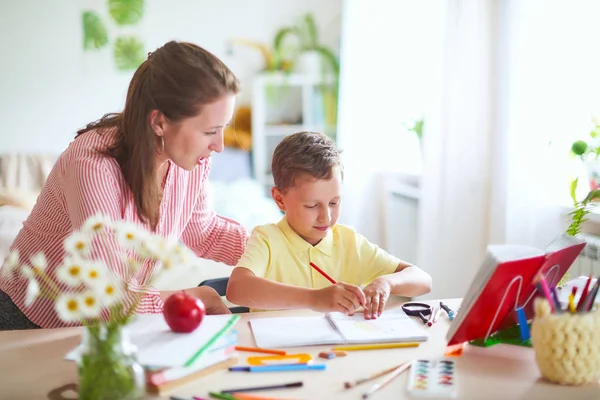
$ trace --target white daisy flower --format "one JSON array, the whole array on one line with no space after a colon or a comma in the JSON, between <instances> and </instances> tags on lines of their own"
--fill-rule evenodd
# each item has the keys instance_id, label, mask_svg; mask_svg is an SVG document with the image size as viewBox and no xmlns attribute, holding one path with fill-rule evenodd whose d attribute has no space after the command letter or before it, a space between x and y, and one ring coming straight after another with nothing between
<instances>
[{"instance_id":1,"label":"white daisy flower","mask_svg":"<svg viewBox=\"0 0 600 400\"><path fill-rule=\"evenodd\" d=\"M123 295L123 291L121 287L116 282L103 280L96 285L94 289L99 297L102 304L108 307L118 302L122 299Z\"/></svg>"},{"instance_id":2,"label":"white daisy flower","mask_svg":"<svg viewBox=\"0 0 600 400\"><path fill-rule=\"evenodd\" d=\"M18 250L13 250L5 259L4 265L0 269L0 276L5 278L9 277L14 270L18 268L19 264L19 255Z\"/></svg>"},{"instance_id":3,"label":"white daisy flower","mask_svg":"<svg viewBox=\"0 0 600 400\"><path fill-rule=\"evenodd\" d=\"M29 283L27 287L25 301L25 306L29 307L36 299L38 295L40 290L39 285L36 279L29 279Z\"/></svg>"},{"instance_id":4,"label":"white daisy flower","mask_svg":"<svg viewBox=\"0 0 600 400\"><path fill-rule=\"evenodd\" d=\"M127 261L127 265L130 271L134 273L137 273L143 266L143 262L141 262L132 258L128 258Z\"/></svg>"},{"instance_id":5,"label":"white daisy flower","mask_svg":"<svg viewBox=\"0 0 600 400\"><path fill-rule=\"evenodd\" d=\"M63 321L67 322L71 322L80 320L82 315L82 308L78 296L74 294L63 294L56 300L55 308L59 316Z\"/></svg>"},{"instance_id":6,"label":"white daisy flower","mask_svg":"<svg viewBox=\"0 0 600 400\"><path fill-rule=\"evenodd\" d=\"M83 264L82 279L88 286L93 287L106 278L107 274L107 268L104 263L99 261L91 262Z\"/></svg>"},{"instance_id":7,"label":"white daisy flower","mask_svg":"<svg viewBox=\"0 0 600 400\"><path fill-rule=\"evenodd\" d=\"M85 233L81 232L74 232L66 238L64 242L64 246L67 252L74 255L86 256L90 254L91 248L91 239L89 235Z\"/></svg>"},{"instance_id":8,"label":"white daisy flower","mask_svg":"<svg viewBox=\"0 0 600 400\"><path fill-rule=\"evenodd\" d=\"M139 251L142 256L156 260L161 260L168 253L170 245L164 240L164 238L158 235L151 235L146 238L141 244Z\"/></svg>"},{"instance_id":9,"label":"white daisy flower","mask_svg":"<svg viewBox=\"0 0 600 400\"><path fill-rule=\"evenodd\" d=\"M132 249L136 248L145 241L145 231L136 225L132 223L123 221L119 221L115 226L116 235L119 242L124 248L128 249Z\"/></svg>"},{"instance_id":10,"label":"white daisy flower","mask_svg":"<svg viewBox=\"0 0 600 400\"><path fill-rule=\"evenodd\" d=\"M43 253L40 252L35 255L31 258L31 263L35 272L38 273L44 272L47 266L47 262L46 258Z\"/></svg>"},{"instance_id":11,"label":"white daisy flower","mask_svg":"<svg viewBox=\"0 0 600 400\"><path fill-rule=\"evenodd\" d=\"M111 227L111 219L101 214L98 214L88 218L83 225L82 231L87 233L94 234L100 233Z\"/></svg>"},{"instance_id":12,"label":"white daisy flower","mask_svg":"<svg viewBox=\"0 0 600 400\"><path fill-rule=\"evenodd\" d=\"M59 267L57 271L57 275L58 279L67 284L71 286L76 286L82 283L85 266L85 262L78 257L68 257L64 259L63 264Z\"/></svg>"},{"instance_id":13,"label":"white daisy flower","mask_svg":"<svg viewBox=\"0 0 600 400\"><path fill-rule=\"evenodd\" d=\"M22 276L28 279L34 279L35 276L33 268L29 267L30 266L23 265L20 271Z\"/></svg>"},{"instance_id":14,"label":"white daisy flower","mask_svg":"<svg viewBox=\"0 0 600 400\"><path fill-rule=\"evenodd\" d=\"M81 310L81 314L85 317L91 318L95 318L99 317L102 307L101 302L96 292L91 291L87 291L79 295L79 302Z\"/></svg>"}]
</instances>

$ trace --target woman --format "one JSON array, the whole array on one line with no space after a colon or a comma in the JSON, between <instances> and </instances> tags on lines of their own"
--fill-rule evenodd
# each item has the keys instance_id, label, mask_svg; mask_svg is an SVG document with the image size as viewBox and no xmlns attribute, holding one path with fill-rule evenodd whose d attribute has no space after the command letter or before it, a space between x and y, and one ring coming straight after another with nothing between
<instances>
[{"instance_id":1,"label":"woman","mask_svg":"<svg viewBox=\"0 0 600 400\"><path fill-rule=\"evenodd\" d=\"M222 152L224 128L232 117L239 82L230 70L214 55L193 44L169 42L150 55L135 73L130 83L123 112L107 115L78 132L76 138L60 157L50 174L34 208L10 249L18 251L21 260L25 261L42 251L47 259L47 271L55 283L63 285L54 274L65 255L62 241L74 230L79 229L87 218L97 214L103 214L115 220L131 221L161 235L178 238L200 257L235 265L245 248L247 232L241 225L217 215L207 204L207 182L212 152ZM51 301L40 298L29 307L24 306L27 280L16 273L0 279L0 329L51 328L70 325L60 321ZM203 300L209 313L225 313L230 312L215 291L207 287L194 287L185 291ZM162 313L163 300L171 294L154 289L144 294L138 313ZM129 281L130 290L136 290L136 281ZM124 272L114 265L115 272L124 277Z\"/></svg>"}]
</instances>

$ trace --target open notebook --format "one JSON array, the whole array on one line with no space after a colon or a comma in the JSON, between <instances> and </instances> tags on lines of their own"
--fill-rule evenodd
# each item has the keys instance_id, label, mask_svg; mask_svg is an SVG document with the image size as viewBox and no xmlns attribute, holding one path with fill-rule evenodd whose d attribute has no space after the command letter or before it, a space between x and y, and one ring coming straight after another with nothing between
<instances>
[{"instance_id":1,"label":"open notebook","mask_svg":"<svg viewBox=\"0 0 600 400\"><path fill-rule=\"evenodd\" d=\"M387 310L377 320L365 320L362 312L350 317L342 313L328 313L323 316L305 317L290 317L255 319L251 320L250 323L257 346L267 348L294 347L316 345L341 344L356 344L419 341L426 341L429 335L425 329L405 314L400 308L396 310Z\"/></svg>"}]
</instances>

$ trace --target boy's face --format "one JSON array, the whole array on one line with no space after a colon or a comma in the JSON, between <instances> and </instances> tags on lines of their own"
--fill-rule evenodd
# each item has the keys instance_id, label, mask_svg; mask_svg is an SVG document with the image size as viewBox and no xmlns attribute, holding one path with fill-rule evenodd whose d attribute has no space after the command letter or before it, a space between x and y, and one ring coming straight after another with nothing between
<instances>
[{"instance_id":1,"label":"boy's face","mask_svg":"<svg viewBox=\"0 0 600 400\"><path fill-rule=\"evenodd\" d=\"M316 179L310 175L304 174L296 178L294 186L290 187L282 193L276 188L272 188L272 195L278 206L286 215L287 220L291 228L305 240L313 246L320 242L326 235L339 218L341 197L342 180L340 171L334 171L331 179L327 180Z\"/></svg>"}]
</instances>

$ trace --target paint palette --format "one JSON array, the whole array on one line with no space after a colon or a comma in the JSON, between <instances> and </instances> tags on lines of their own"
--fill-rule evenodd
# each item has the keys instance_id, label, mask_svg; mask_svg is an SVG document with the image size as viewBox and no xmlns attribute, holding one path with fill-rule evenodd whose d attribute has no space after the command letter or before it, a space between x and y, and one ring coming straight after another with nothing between
<instances>
[{"instance_id":1,"label":"paint palette","mask_svg":"<svg viewBox=\"0 0 600 400\"><path fill-rule=\"evenodd\" d=\"M411 366L407 390L412 396L421 397L455 398L457 397L455 369L455 361L446 359L432 360L424 359L414 360Z\"/></svg>"}]
</instances>

